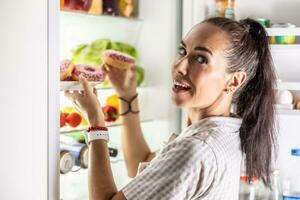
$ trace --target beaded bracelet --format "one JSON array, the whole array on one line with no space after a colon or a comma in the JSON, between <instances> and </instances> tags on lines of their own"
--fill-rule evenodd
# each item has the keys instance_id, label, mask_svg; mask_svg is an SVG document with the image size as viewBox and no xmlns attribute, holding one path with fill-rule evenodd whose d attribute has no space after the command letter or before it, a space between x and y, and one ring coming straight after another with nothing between
<instances>
[{"instance_id":1,"label":"beaded bracelet","mask_svg":"<svg viewBox=\"0 0 300 200\"><path fill-rule=\"evenodd\" d=\"M103 126L90 126L87 130L87 132L94 131L108 131L108 128Z\"/></svg>"},{"instance_id":2,"label":"beaded bracelet","mask_svg":"<svg viewBox=\"0 0 300 200\"><path fill-rule=\"evenodd\" d=\"M127 103L128 105L128 110L121 114L119 115L122 116L123 116L131 112L131 113L136 114L140 113L138 112L140 111L134 111L133 112L131 103L138 97L138 93L133 97L129 100L129 101L121 97L119 97L119 99Z\"/></svg>"}]
</instances>

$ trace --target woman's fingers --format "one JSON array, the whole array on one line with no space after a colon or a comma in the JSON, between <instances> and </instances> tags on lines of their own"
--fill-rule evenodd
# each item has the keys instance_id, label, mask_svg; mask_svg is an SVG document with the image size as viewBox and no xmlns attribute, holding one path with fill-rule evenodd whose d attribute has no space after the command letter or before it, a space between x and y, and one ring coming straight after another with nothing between
<instances>
[{"instance_id":1,"label":"woman's fingers","mask_svg":"<svg viewBox=\"0 0 300 200\"><path fill-rule=\"evenodd\" d=\"M66 95L64 96L68 98L72 101L74 101L80 98L81 96L82 95L78 93L80 92L75 91L71 93L70 91L65 91L64 95Z\"/></svg>"},{"instance_id":2,"label":"woman's fingers","mask_svg":"<svg viewBox=\"0 0 300 200\"><path fill-rule=\"evenodd\" d=\"M87 80L82 76L80 76L79 81L81 84L84 90L84 94L88 95L92 95L93 93L93 89Z\"/></svg>"}]
</instances>

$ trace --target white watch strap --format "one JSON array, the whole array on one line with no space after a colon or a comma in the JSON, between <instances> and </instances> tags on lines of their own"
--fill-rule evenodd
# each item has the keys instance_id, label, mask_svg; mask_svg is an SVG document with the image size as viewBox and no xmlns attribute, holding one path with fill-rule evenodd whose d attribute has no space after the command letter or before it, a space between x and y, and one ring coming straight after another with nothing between
<instances>
[{"instance_id":1,"label":"white watch strap","mask_svg":"<svg viewBox=\"0 0 300 200\"><path fill-rule=\"evenodd\" d=\"M109 136L108 131L98 130L96 131L94 131L86 132L86 142L88 145L91 141L98 140L106 140L104 141L109 142Z\"/></svg>"}]
</instances>

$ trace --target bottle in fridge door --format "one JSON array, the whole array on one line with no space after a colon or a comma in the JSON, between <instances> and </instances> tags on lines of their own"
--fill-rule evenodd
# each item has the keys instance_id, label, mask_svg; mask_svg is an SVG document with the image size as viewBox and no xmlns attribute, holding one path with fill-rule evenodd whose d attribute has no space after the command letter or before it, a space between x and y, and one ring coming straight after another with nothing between
<instances>
[{"instance_id":1,"label":"bottle in fridge door","mask_svg":"<svg viewBox=\"0 0 300 200\"><path fill-rule=\"evenodd\" d=\"M268 200L282 200L282 191L280 181L280 170L278 169L274 169L272 174L271 181L271 190L269 191Z\"/></svg>"},{"instance_id":2,"label":"bottle in fridge door","mask_svg":"<svg viewBox=\"0 0 300 200\"><path fill-rule=\"evenodd\" d=\"M288 175L285 178L284 176L283 185L283 200L300 200L300 148L296 148L298 149L292 149L291 152L291 162L289 165Z\"/></svg>"}]
</instances>

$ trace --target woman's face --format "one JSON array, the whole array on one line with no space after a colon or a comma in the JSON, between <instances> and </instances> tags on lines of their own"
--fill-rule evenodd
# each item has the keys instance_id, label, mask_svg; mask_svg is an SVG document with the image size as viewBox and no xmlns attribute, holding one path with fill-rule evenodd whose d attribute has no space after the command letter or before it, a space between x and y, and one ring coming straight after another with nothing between
<instances>
[{"instance_id":1,"label":"woman's face","mask_svg":"<svg viewBox=\"0 0 300 200\"><path fill-rule=\"evenodd\" d=\"M227 47L229 39L227 34L215 26L208 23L202 23L202 24L195 26L186 36L181 43L172 71L173 81L173 93L172 97L175 103L180 107L205 109L213 104L224 91L226 84L228 81L228 75L226 72L227 64L225 58L224 52Z\"/></svg>"}]
</instances>

